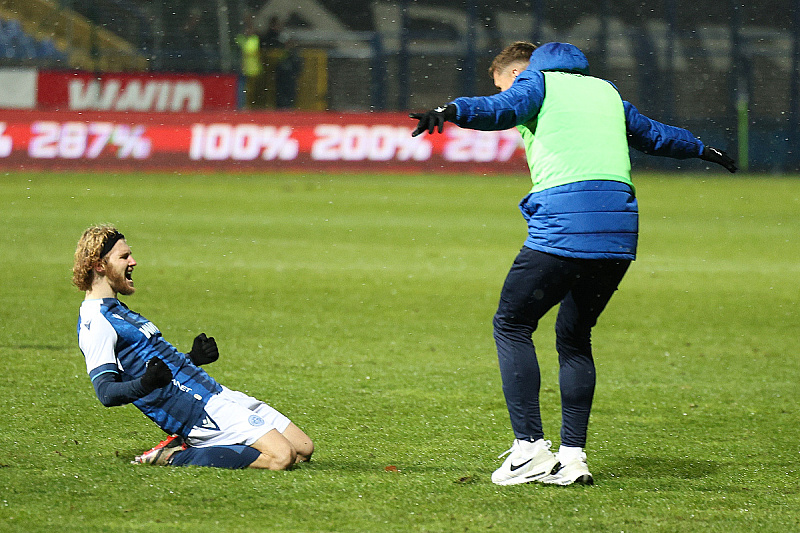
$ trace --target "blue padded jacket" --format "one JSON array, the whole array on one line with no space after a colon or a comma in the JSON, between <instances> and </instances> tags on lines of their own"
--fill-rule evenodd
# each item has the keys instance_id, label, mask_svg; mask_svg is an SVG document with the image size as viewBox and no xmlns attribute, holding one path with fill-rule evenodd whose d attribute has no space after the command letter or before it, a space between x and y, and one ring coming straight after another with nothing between
<instances>
[{"instance_id":1,"label":"blue padded jacket","mask_svg":"<svg viewBox=\"0 0 800 533\"><path fill-rule=\"evenodd\" d=\"M634 190L622 182L593 180L589 176L585 181L578 181L529 194L520 202L520 209L528 224L529 234L524 246L560 256L593 259L635 259L638 234L638 207ZM455 123L461 127L479 130L502 130L528 123L536 118L546 96L544 71L562 71L588 75L589 65L585 55L575 46L565 43L547 43L533 50L528 68L518 75L509 89L489 97L461 97L452 102L457 108ZM658 122L643 115L630 103L622 100L629 146L647 154L681 159L699 157L705 145L687 130Z\"/></svg>"}]
</instances>

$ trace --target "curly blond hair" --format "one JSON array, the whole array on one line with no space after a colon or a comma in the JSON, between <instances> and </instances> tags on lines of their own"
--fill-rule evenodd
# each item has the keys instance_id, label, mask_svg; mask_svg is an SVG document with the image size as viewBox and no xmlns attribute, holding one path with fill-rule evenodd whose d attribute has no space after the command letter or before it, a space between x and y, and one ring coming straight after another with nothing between
<instances>
[{"instance_id":1,"label":"curly blond hair","mask_svg":"<svg viewBox=\"0 0 800 533\"><path fill-rule=\"evenodd\" d=\"M99 264L103 259L101 255L104 245L110 236L119 232L114 226L104 224L90 227L86 229L78 242L74 257L73 272L72 282L79 289L85 291L91 289L92 284L94 277L94 267Z\"/></svg>"},{"instance_id":2,"label":"curly blond hair","mask_svg":"<svg viewBox=\"0 0 800 533\"><path fill-rule=\"evenodd\" d=\"M536 49L536 45L532 43L524 41L517 41L508 46L499 53L494 59L489 68L489 72L490 78L496 72L501 72L506 68L515 63L519 62L528 63L532 52Z\"/></svg>"}]
</instances>

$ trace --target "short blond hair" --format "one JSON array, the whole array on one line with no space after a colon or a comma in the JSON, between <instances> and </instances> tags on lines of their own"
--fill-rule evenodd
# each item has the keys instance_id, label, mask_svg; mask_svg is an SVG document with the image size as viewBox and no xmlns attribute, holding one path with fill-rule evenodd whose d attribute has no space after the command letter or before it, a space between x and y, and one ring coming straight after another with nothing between
<instances>
[{"instance_id":1,"label":"short blond hair","mask_svg":"<svg viewBox=\"0 0 800 533\"><path fill-rule=\"evenodd\" d=\"M525 63L529 63L531 55L536 48L535 44L525 41L517 41L508 46L499 53L494 59L489 69L489 75L493 76L495 72L501 72L510 65L520 62Z\"/></svg>"},{"instance_id":2,"label":"short blond hair","mask_svg":"<svg viewBox=\"0 0 800 533\"><path fill-rule=\"evenodd\" d=\"M74 257L73 272L72 282L79 289L85 291L90 290L94 277L94 267L102 262L102 252L104 245L110 236L119 233L117 229L111 225L104 224L90 227L86 229L78 242Z\"/></svg>"}]
</instances>

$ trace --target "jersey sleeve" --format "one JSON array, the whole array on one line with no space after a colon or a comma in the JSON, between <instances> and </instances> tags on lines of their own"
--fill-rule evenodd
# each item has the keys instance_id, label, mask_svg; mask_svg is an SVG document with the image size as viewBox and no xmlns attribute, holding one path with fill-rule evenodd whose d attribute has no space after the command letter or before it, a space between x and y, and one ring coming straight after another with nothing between
<instances>
[{"instance_id":1,"label":"jersey sleeve","mask_svg":"<svg viewBox=\"0 0 800 533\"><path fill-rule=\"evenodd\" d=\"M148 391L143 387L141 378L129 381L120 381L120 374L107 372L98 374L92 381L97 397L104 406L109 407L117 406L131 403L147 395Z\"/></svg>"},{"instance_id":2,"label":"jersey sleeve","mask_svg":"<svg viewBox=\"0 0 800 533\"><path fill-rule=\"evenodd\" d=\"M146 395L147 391L142 387L141 378L128 381L123 381L117 362L115 348L118 337L117 332L104 316L97 314L89 322L80 324L79 345L86 361L87 371L94 387L96 395L102 404L107 407L122 405L132 402Z\"/></svg>"},{"instance_id":3,"label":"jersey sleeve","mask_svg":"<svg viewBox=\"0 0 800 533\"><path fill-rule=\"evenodd\" d=\"M692 133L685 129L661 123L651 119L642 114L629 102L623 101L629 145L637 150L649 155L664 156L680 159L699 157L704 148L703 142L696 138Z\"/></svg>"},{"instance_id":4,"label":"jersey sleeve","mask_svg":"<svg viewBox=\"0 0 800 533\"><path fill-rule=\"evenodd\" d=\"M98 313L90 322L85 322L80 325L79 336L79 347L84 355L88 374L93 382L99 374L107 373L119 373L115 349L118 336L115 330L105 317Z\"/></svg>"},{"instance_id":5,"label":"jersey sleeve","mask_svg":"<svg viewBox=\"0 0 800 533\"><path fill-rule=\"evenodd\" d=\"M465 128L485 131L504 130L526 123L537 115L543 102L545 93L544 78L541 72L527 70L518 76L510 88L492 96L476 97L464 97L458 98L452 102L458 110L455 122L458 126Z\"/></svg>"}]
</instances>

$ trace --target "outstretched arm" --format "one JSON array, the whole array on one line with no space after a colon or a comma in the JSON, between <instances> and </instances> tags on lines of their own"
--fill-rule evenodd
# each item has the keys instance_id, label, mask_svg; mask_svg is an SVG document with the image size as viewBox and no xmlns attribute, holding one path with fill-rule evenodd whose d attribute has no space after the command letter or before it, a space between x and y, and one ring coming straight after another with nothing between
<instances>
[{"instance_id":1,"label":"outstretched arm","mask_svg":"<svg viewBox=\"0 0 800 533\"><path fill-rule=\"evenodd\" d=\"M682 159L700 157L704 148L703 142L693 136L688 130L664 124L649 118L642 114L629 102L623 101L625 113L629 144L632 147L648 155L664 156Z\"/></svg>"},{"instance_id":2,"label":"outstretched arm","mask_svg":"<svg viewBox=\"0 0 800 533\"><path fill-rule=\"evenodd\" d=\"M448 104L423 113L411 113L410 117L419 121L411 136L416 136L426 131L430 133L443 132L444 122L452 122L463 128L487 131L504 130L527 122L538 114L544 98L544 79L541 72L527 70L516 78L511 87L506 90L491 96L473 97L461 97Z\"/></svg>"},{"instance_id":3,"label":"outstretched arm","mask_svg":"<svg viewBox=\"0 0 800 533\"><path fill-rule=\"evenodd\" d=\"M713 147L705 146L703 142L693 136L688 130L658 122L643 115L629 102L623 101L625 113L629 146L649 155L664 156L680 159L693 158L698 158L721 165L731 172L736 172L737 168L734 161L724 152Z\"/></svg>"}]
</instances>

